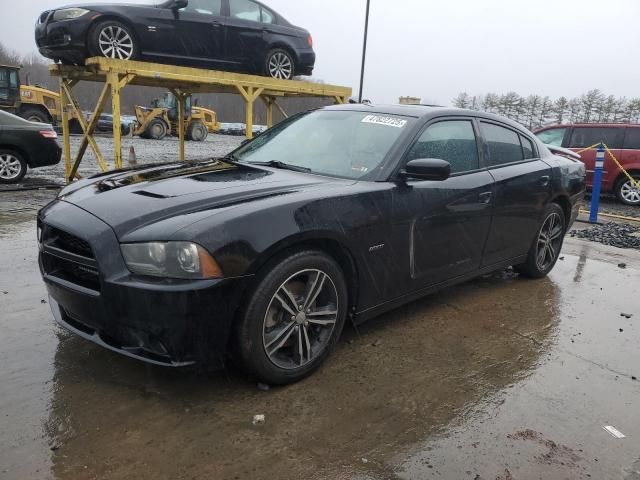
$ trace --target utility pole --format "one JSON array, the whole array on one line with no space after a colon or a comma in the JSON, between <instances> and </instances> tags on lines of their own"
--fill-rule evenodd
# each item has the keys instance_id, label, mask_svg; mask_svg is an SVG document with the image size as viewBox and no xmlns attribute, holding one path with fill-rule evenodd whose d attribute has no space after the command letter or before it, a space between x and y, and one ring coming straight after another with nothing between
<instances>
[{"instance_id":1,"label":"utility pole","mask_svg":"<svg viewBox=\"0 0 640 480\"><path fill-rule=\"evenodd\" d=\"M359 103L362 103L363 99L363 88L366 58L367 45L368 35L369 15L370 11L370 0L367 0L366 7L366 15L365 22L364 37L362 58L361 75L360 80L359 99Z\"/></svg>"}]
</instances>

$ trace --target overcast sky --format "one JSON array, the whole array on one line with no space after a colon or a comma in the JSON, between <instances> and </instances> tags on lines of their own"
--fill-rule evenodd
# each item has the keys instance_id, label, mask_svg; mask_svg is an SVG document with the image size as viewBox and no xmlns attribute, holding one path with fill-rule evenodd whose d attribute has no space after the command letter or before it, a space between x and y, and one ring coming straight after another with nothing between
<instances>
[{"instance_id":1,"label":"overcast sky","mask_svg":"<svg viewBox=\"0 0 640 480\"><path fill-rule=\"evenodd\" d=\"M640 0L540 0L532 1L510 0L371 0L370 32L364 96L375 102L395 103L400 95L419 96L426 102L448 104L461 90L473 94L514 91L524 95L534 93L553 96L576 96L592 88L599 88L609 94L640 97L640 27ZM266 0L264 1L290 21L311 31L318 57L314 76L330 83L354 87L354 96L358 88L365 6L366 0ZM65 4L54 0L0 0L11 4L0 17L0 40L12 49L25 54L36 50L33 38L33 25L39 12Z\"/></svg>"}]
</instances>

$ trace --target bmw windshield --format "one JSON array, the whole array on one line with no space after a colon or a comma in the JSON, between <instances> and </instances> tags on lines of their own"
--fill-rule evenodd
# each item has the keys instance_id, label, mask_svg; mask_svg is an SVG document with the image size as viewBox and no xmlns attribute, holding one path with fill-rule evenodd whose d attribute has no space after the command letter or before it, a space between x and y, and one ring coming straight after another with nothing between
<instances>
[{"instance_id":1,"label":"bmw windshield","mask_svg":"<svg viewBox=\"0 0 640 480\"><path fill-rule=\"evenodd\" d=\"M325 175L359 180L372 178L381 168L390 151L401 135L415 120L409 117L355 111L333 110L320 110L305 114L290 121L286 121L272 128L232 154L233 159L243 162L264 165Z\"/></svg>"}]
</instances>

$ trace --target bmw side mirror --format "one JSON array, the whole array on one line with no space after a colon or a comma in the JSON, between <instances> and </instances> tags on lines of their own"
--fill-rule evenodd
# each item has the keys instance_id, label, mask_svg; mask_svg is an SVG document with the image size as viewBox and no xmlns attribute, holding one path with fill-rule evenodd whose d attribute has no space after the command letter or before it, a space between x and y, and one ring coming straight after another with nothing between
<instances>
[{"instance_id":1,"label":"bmw side mirror","mask_svg":"<svg viewBox=\"0 0 640 480\"><path fill-rule=\"evenodd\" d=\"M173 10L179 10L187 7L189 2L187 1L189 0L172 0L167 6L167 8L169 8Z\"/></svg>"},{"instance_id":2,"label":"bmw side mirror","mask_svg":"<svg viewBox=\"0 0 640 480\"><path fill-rule=\"evenodd\" d=\"M409 179L413 179L439 181L443 181L449 178L451 173L451 167L449 162L439 159L427 158L429 159L417 159L409 161L406 165L404 169L399 172L402 178Z\"/></svg>"}]
</instances>

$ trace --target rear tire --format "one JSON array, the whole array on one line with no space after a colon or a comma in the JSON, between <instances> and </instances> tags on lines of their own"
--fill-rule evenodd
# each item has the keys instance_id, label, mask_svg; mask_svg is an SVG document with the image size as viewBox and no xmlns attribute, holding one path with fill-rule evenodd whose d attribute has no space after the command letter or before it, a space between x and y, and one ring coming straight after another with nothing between
<instances>
[{"instance_id":1,"label":"rear tire","mask_svg":"<svg viewBox=\"0 0 640 480\"><path fill-rule=\"evenodd\" d=\"M148 125L144 132L145 136L144 138L147 138L155 140L163 140L166 136L168 132L168 128L164 121L157 119L153 119Z\"/></svg>"},{"instance_id":2,"label":"rear tire","mask_svg":"<svg viewBox=\"0 0 640 480\"><path fill-rule=\"evenodd\" d=\"M139 50L138 43L132 30L126 25L120 22L113 20L107 20L96 25L91 30L89 42L89 51L92 56L104 57L116 59L129 60L136 60L139 56Z\"/></svg>"},{"instance_id":3,"label":"rear tire","mask_svg":"<svg viewBox=\"0 0 640 480\"><path fill-rule=\"evenodd\" d=\"M187 139L198 142L202 142L206 140L208 136L208 130L206 126L202 122L198 121L193 121L189 126L187 130Z\"/></svg>"},{"instance_id":4,"label":"rear tire","mask_svg":"<svg viewBox=\"0 0 640 480\"><path fill-rule=\"evenodd\" d=\"M615 192L616 196L621 203L632 206L640 206L640 188L635 188L628 177L624 176L616 183ZM632 173L631 176L640 184L640 173Z\"/></svg>"},{"instance_id":5,"label":"rear tire","mask_svg":"<svg viewBox=\"0 0 640 480\"><path fill-rule=\"evenodd\" d=\"M46 124L52 124L51 120L47 114L36 108L27 108L21 112L20 116L25 119L29 121Z\"/></svg>"},{"instance_id":6,"label":"rear tire","mask_svg":"<svg viewBox=\"0 0 640 480\"><path fill-rule=\"evenodd\" d=\"M552 203L546 207L541 226L537 231L536 235L533 241L525 263L513 267L515 270L525 277L537 279L545 277L554 267L559 257L563 244L566 228L566 223L564 211L558 204Z\"/></svg>"},{"instance_id":7,"label":"rear tire","mask_svg":"<svg viewBox=\"0 0 640 480\"><path fill-rule=\"evenodd\" d=\"M236 328L235 337L237 351L246 369L260 381L274 385L290 384L299 381L317 370L328 356L340 337L347 314L348 302L347 288L343 273L338 264L330 256L318 251L303 251L288 256L277 263L268 265L257 278L256 288L250 293Z\"/></svg>"},{"instance_id":8,"label":"rear tire","mask_svg":"<svg viewBox=\"0 0 640 480\"><path fill-rule=\"evenodd\" d=\"M18 183L26 175L28 168L27 162L25 160L21 155L14 151L5 149L0 149L0 184L7 184Z\"/></svg>"},{"instance_id":9,"label":"rear tire","mask_svg":"<svg viewBox=\"0 0 640 480\"><path fill-rule=\"evenodd\" d=\"M277 79L292 80L295 74L295 62L293 56L287 51L279 48L270 51L267 55L264 67L264 72L265 76Z\"/></svg>"}]
</instances>

